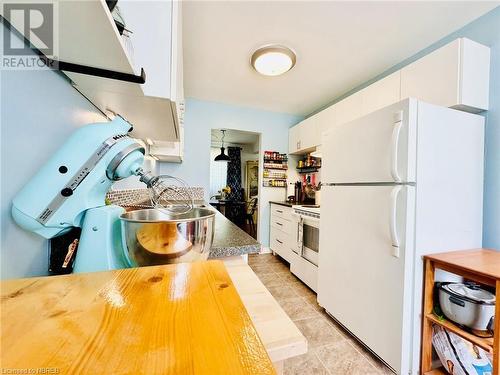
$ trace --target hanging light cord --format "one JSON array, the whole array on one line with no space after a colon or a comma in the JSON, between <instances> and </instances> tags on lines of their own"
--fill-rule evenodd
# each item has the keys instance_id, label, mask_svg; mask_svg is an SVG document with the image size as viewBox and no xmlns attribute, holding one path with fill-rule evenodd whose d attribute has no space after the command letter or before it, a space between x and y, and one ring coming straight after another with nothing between
<instances>
[{"instance_id":1,"label":"hanging light cord","mask_svg":"<svg viewBox=\"0 0 500 375\"><path fill-rule=\"evenodd\" d=\"M225 132L227 130L221 130L222 134L222 147L224 147Z\"/></svg>"}]
</instances>

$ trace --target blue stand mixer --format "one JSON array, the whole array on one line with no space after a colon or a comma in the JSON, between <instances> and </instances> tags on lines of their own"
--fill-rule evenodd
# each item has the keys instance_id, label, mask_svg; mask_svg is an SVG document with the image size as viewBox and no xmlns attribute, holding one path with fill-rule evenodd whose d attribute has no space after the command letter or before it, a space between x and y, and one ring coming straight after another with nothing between
<instances>
[{"instance_id":1,"label":"blue stand mixer","mask_svg":"<svg viewBox=\"0 0 500 375\"><path fill-rule=\"evenodd\" d=\"M133 126L117 115L111 122L91 124L78 129L13 199L12 216L19 226L49 239L62 235L75 227L82 227L78 249L74 264L74 272L89 272L148 265L140 261L146 258L141 254L155 252L155 264L172 263L171 257L164 260L158 252L164 248L146 249L138 240L149 234L146 244L159 242L171 251L172 243L184 243L183 259L189 261L197 259L193 254L204 254L202 258L206 258L213 239L214 213L210 210L193 208L192 199L173 185L166 184L169 176L156 176L142 170L145 150L140 143L128 136ZM113 205L105 205L105 197L113 182L133 175L140 176L140 180L149 188L153 202L156 208L125 213L124 208ZM172 193L184 199L173 204L170 200ZM171 236L166 239L161 236Z\"/></svg>"}]
</instances>

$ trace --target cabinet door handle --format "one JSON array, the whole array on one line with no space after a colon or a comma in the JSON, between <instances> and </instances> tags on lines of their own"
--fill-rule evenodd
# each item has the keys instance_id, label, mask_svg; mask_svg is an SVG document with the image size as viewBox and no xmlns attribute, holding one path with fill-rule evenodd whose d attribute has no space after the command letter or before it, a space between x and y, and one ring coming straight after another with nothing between
<instances>
[{"instance_id":1,"label":"cabinet door handle","mask_svg":"<svg viewBox=\"0 0 500 375\"><path fill-rule=\"evenodd\" d=\"M282 213L284 212L280 210L276 210L276 212L281 213Z\"/></svg>"},{"instance_id":2,"label":"cabinet door handle","mask_svg":"<svg viewBox=\"0 0 500 375\"><path fill-rule=\"evenodd\" d=\"M283 242L277 239L276 240L277 242L281 244L283 244Z\"/></svg>"},{"instance_id":3,"label":"cabinet door handle","mask_svg":"<svg viewBox=\"0 0 500 375\"><path fill-rule=\"evenodd\" d=\"M278 225L283 226L283 224L278 222L275 223Z\"/></svg>"}]
</instances>

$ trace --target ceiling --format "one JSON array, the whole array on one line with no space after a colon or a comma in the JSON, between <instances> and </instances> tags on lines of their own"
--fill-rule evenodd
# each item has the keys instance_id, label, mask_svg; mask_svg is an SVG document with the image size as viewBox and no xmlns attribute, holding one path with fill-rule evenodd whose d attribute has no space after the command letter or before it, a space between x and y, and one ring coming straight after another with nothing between
<instances>
[{"instance_id":1,"label":"ceiling","mask_svg":"<svg viewBox=\"0 0 500 375\"><path fill-rule=\"evenodd\" d=\"M208 100L293 114L306 115L430 45L497 6L500 2L464 1L385 1L227 1L186 1L183 5L184 84L186 97ZM295 50L297 55L297 64L290 72L278 77L264 77L255 72L250 65L250 57L254 50L268 43L283 44Z\"/></svg>"},{"instance_id":2,"label":"ceiling","mask_svg":"<svg viewBox=\"0 0 500 375\"><path fill-rule=\"evenodd\" d=\"M253 146L258 145L259 139L259 135L255 133L243 131L235 130L226 130L224 140L225 144L242 145L251 145ZM211 129L211 141L212 145L216 145L220 147L222 136L220 129Z\"/></svg>"}]
</instances>

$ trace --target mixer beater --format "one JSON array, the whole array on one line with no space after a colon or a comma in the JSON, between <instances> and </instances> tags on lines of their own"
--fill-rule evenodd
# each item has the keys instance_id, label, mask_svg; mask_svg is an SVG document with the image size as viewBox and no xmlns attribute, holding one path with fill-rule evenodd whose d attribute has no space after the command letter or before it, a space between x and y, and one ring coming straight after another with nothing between
<instances>
[{"instance_id":1,"label":"mixer beater","mask_svg":"<svg viewBox=\"0 0 500 375\"><path fill-rule=\"evenodd\" d=\"M185 214L192 210L194 205L192 196L190 192L189 187L183 180L169 175L154 175L150 172L146 172L140 167L135 173L140 177L140 181L146 184L153 207L174 214Z\"/></svg>"}]
</instances>

